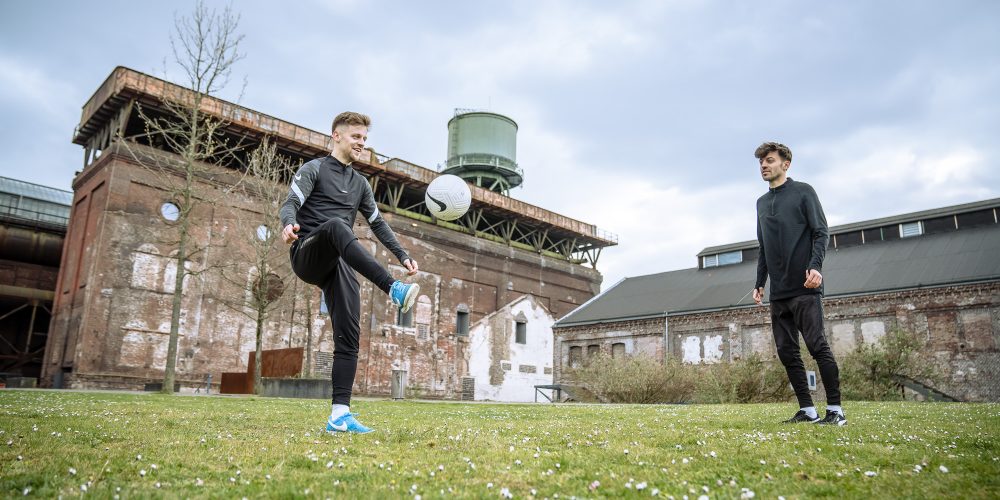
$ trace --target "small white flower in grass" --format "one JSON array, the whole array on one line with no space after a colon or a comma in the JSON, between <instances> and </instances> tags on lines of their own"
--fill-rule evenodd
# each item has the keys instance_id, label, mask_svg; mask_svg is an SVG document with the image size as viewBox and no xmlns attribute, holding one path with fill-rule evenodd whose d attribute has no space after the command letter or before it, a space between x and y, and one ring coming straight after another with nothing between
<instances>
[{"instance_id":1,"label":"small white flower in grass","mask_svg":"<svg viewBox=\"0 0 1000 500\"><path fill-rule=\"evenodd\" d=\"M156 482L154 486L157 488L160 488L161 487L161 483L160 482Z\"/></svg>"},{"instance_id":2,"label":"small white flower in grass","mask_svg":"<svg viewBox=\"0 0 1000 500\"><path fill-rule=\"evenodd\" d=\"M628 449L624 449L624 454L627 455L629 454L629 450Z\"/></svg>"},{"instance_id":3,"label":"small white flower in grass","mask_svg":"<svg viewBox=\"0 0 1000 500\"><path fill-rule=\"evenodd\" d=\"M229 480L230 483L234 483L236 482L236 478L234 477L230 477Z\"/></svg>"},{"instance_id":4,"label":"small white flower in grass","mask_svg":"<svg viewBox=\"0 0 1000 500\"><path fill-rule=\"evenodd\" d=\"M698 500L709 500L709 497L706 495L700 495L698 498Z\"/></svg>"},{"instance_id":5,"label":"small white flower in grass","mask_svg":"<svg viewBox=\"0 0 1000 500\"><path fill-rule=\"evenodd\" d=\"M31 493L32 489L29 485L28 487L25 487L22 491L22 495L25 496L29 495Z\"/></svg>"},{"instance_id":6,"label":"small white flower in grass","mask_svg":"<svg viewBox=\"0 0 1000 500\"><path fill-rule=\"evenodd\" d=\"M946 466L942 465L939 466L939 471L943 473L948 473L949 471L949 470Z\"/></svg>"},{"instance_id":7,"label":"small white flower in grass","mask_svg":"<svg viewBox=\"0 0 1000 500\"><path fill-rule=\"evenodd\" d=\"M514 450L514 446L512 445L510 446L509 447L509 452L513 452Z\"/></svg>"},{"instance_id":8,"label":"small white flower in grass","mask_svg":"<svg viewBox=\"0 0 1000 500\"><path fill-rule=\"evenodd\" d=\"M422 496L418 494L417 493L414 497L414 500L422 500Z\"/></svg>"},{"instance_id":9,"label":"small white flower in grass","mask_svg":"<svg viewBox=\"0 0 1000 500\"><path fill-rule=\"evenodd\" d=\"M486 486L488 490L493 488L493 484L492 482L488 482Z\"/></svg>"},{"instance_id":10,"label":"small white flower in grass","mask_svg":"<svg viewBox=\"0 0 1000 500\"><path fill-rule=\"evenodd\" d=\"M675 448L679 450L683 449L682 448L682 445L678 444L674 446L676 447Z\"/></svg>"},{"instance_id":11,"label":"small white flower in grass","mask_svg":"<svg viewBox=\"0 0 1000 500\"><path fill-rule=\"evenodd\" d=\"M24 458L20 455L17 456L17 461L22 461L23 459Z\"/></svg>"},{"instance_id":12,"label":"small white flower in grass","mask_svg":"<svg viewBox=\"0 0 1000 500\"><path fill-rule=\"evenodd\" d=\"M560 463L556 463L555 466L557 469L561 468L561 464Z\"/></svg>"},{"instance_id":13,"label":"small white flower in grass","mask_svg":"<svg viewBox=\"0 0 1000 500\"><path fill-rule=\"evenodd\" d=\"M88 488L87 484L81 484L80 486L80 490L83 492L87 492Z\"/></svg>"},{"instance_id":14,"label":"small white flower in grass","mask_svg":"<svg viewBox=\"0 0 1000 500\"><path fill-rule=\"evenodd\" d=\"M766 465L766 461L765 460L761 460L758 462L762 465Z\"/></svg>"},{"instance_id":15,"label":"small white flower in grass","mask_svg":"<svg viewBox=\"0 0 1000 500\"><path fill-rule=\"evenodd\" d=\"M709 454L712 458L716 458L717 457L717 453L715 451L711 451Z\"/></svg>"},{"instance_id":16,"label":"small white flower in grass","mask_svg":"<svg viewBox=\"0 0 1000 500\"><path fill-rule=\"evenodd\" d=\"M196 478L195 486L202 486L204 485L204 481L202 479L198 478Z\"/></svg>"},{"instance_id":17,"label":"small white flower in grass","mask_svg":"<svg viewBox=\"0 0 1000 500\"><path fill-rule=\"evenodd\" d=\"M139 454L136 456L136 460L140 461L142 460L142 456L143 455Z\"/></svg>"},{"instance_id":18,"label":"small white flower in grass","mask_svg":"<svg viewBox=\"0 0 1000 500\"><path fill-rule=\"evenodd\" d=\"M339 462L337 467L342 469L346 466L345 465L343 462Z\"/></svg>"},{"instance_id":19,"label":"small white flower in grass","mask_svg":"<svg viewBox=\"0 0 1000 500\"><path fill-rule=\"evenodd\" d=\"M689 463L689 462L688 458L682 458L682 464L686 464Z\"/></svg>"},{"instance_id":20,"label":"small white flower in grass","mask_svg":"<svg viewBox=\"0 0 1000 500\"><path fill-rule=\"evenodd\" d=\"M637 483L636 486L636 490L644 490L648 486L646 482L644 480L643 482Z\"/></svg>"},{"instance_id":21,"label":"small white flower in grass","mask_svg":"<svg viewBox=\"0 0 1000 500\"><path fill-rule=\"evenodd\" d=\"M147 473L145 469L141 469L139 472L139 474L141 477L145 477L146 473Z\"/></svg>"},{"instance_id":22,"label":"small white flower in grass","mask_svg":"<svg viewBox=\"0 0 1000 500\"><path fill-rule=\"evenodd\" d=\"M537 458L535 459L539 458L539 453L535 453L533 456L533 458Z\"/></svg>"},{"instance_id":23,"label":"small white flower in grass","mask_svg":"<svg viewBox=\"0 0 1000 500\"><path fill-rule=\"evenodd\" d=\"M68 470L70 475L76 475L77 471L75 468L71 467L70 466L69 470Z\"/></svg>"},{"instance_id":24,"label":"small white flower in grass","mask_svg":"<svg viewBox=\"0 0 1000 500\"><path fill-rule=\"evenodd\" d=\"M501 497L509 499L513 498L513 495L507 487L501 489L500 493Z\"/></svg>"},{"instance_id":25,"label":"small white flower in grass","mask_svg":"<svg viewBox=\"0 0 1000 500\"><path fill-rule=\"evenodd\" d=\"M708 487L708 486L703 485L702 487L702 491L705 493L708 493L710 491Z\"/></svg>"},{"instance_id":26,"label":"small white flower in grass","mask_svg":"<svg viewBox=\"0 0 1000 500\"><path fill-rule=\"evenodd\" d=\"M157 470L158 468L157 464L153 463L155 464L150 464L150 468L153 470Z\"/></svg>"},{"instance_id":27,"label":"small white flower in grass","mask_svg":"<svg viewBox=\"0 0 1000 500\"><path fill-rule=\"evenodd\" d=\"M438 468L439 471L443 471L444 469L443 465L439 465Z\"/></svg>"},{"instance_id":28,"label":"small white flower in grass","mask_svg":"<svg viewBox=\"0 0 1000 500\"><path fill-rule=\"evenodd\" d=\"M328 468L329 469L333 467L334 464L333 461L329 461L328 463L327 461L326 468Z\"/></svg>"},{"instance_id":29,"label":"small white flower in grass","mask_svg":"<svg viewBox=\"0 0 1000 500\"><path fill-rule=\"evenodd\" d=\"M863 474L868 477L873 477L877 476L877 473L874 471L867 471Z\"/></svg>"},{"instance_id":30,"label":"small white flower in grass","mask_svg":"<svg viewBox=\"0 0 1000 500\"><path fill-rule=\"evenodd\" d=\"M522 464L521 460L517 459L514 463L519 466Z\"/></svg>"},{"instance_id":31,"label":"small white flower in grass","mask_svg":"<svg viewBox=\"0 0 1000 500\"><path fill-rule=\"evenodd\" d=\"M590 491L593 491L597 489L600 485L600 481L596 480L594 480L588 487Z\"/></svg>"},{"instance_id":32,"label":"small white flower in grass","mask_svg":"<svg viewBox=\"0 0 1000 500\"><path fill-rule=\"evenodd\" d=\"M537 490L533 488L530 491L531 495L534 496L537 494ZM449 490L450 492L450 487Z\"/></svg>"}]
</instances>

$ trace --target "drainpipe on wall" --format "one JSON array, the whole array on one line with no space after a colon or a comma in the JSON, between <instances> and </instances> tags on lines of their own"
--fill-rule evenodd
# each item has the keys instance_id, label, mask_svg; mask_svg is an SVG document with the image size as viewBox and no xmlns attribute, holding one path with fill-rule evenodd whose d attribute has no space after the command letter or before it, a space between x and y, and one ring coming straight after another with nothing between
<instances>
[{"instance_id":1,"label":"drainpipe on wall","mask_svg":"<svg viewBox=\"0 0 1000 500\"><path fill-rule=\"evenodd\" d=\"M670 351L669 334L669 321L668 314L670 313L664 312L664 343L663 365L666 366L669 360Z\"/></svg>"}]
</instances>

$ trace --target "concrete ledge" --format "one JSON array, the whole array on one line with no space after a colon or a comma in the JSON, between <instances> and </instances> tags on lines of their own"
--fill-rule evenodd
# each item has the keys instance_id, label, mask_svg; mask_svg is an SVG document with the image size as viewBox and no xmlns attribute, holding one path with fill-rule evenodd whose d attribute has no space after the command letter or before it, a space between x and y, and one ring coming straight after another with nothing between
<instances>
[{"instance_id":1,"label":"concrete ledge","mask_svg":"<svg viewBox=\"0 0 1000 500\"><path fill-rule=\"evenodd\" d=\"M298 398L317 399L330 399L332 392L332 383L330 379L303 379L281 378L262 378L260 395L270 397Z\"/></svg>"}]
</instances>

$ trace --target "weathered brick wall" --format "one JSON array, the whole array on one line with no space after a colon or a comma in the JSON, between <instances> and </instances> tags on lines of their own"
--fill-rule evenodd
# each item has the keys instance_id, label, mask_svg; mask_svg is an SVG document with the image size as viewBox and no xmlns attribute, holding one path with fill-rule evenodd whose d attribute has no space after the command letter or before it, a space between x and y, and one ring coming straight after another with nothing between
<instances>
[{"instance_id":1,"label":"weathered brick wall","mask_svg":"<svg viewBox=\"0 0 1000 500\"><path fill-rule=\"evenodd\" d=\"M134 387L161 379L165 364L175 266L171 256L176 250L176 228L162 219L159 210L166 197L155 174L126 157L107 153L76 179L74 207L62 262L53 326L44 364L49 381L56 370L68 370L67 384L76 387ZM428 397L460 398L462 377L468 372L462 351L469 345L454 334L459 304L469 309L472 323L528 292L555 314L565 314L597 293L601 280L597 271L386 212L385 217L410 255L420 263L421 272L408 280L422 285L411 328L396 325L396 309L386 295L361 278L361 341L355 391L362 394L389 394L392 369L407 369L409 388ZM206 184L199 185L203 197L223 200L217 204L199 204L194 216L193 243L205 248L189 262L189 269L198 273L185 279L177 363L177 380L190 387L202 387L208 373L217 384L223 372L246 371L247 355L256 341L254 322L240 307L246 294L239 281L250 277L246 236L255 229L240 221L260 209L252 202ZM320 292L289 274L285 247L279 243L280 274L286 289L266 324L262 348L306 347L307 323L313 325L313 351L333 351L331 321L320 313ZM400 265L376 240L365 222L359 220L354 229L361 243L398 278L406 275ZM306 302L311 303L313 316L307 315Z\"/></svg>"},{"instance_id":2,"label":"weathered brick wall","mask_svg":"<svg viewBox=\"0 0 1000 500\"><path fill-rule=\"evenodd\" d=\"M838 360L862 344L877 343L888 332L898 329L915 333L927 342L926 348L938 362L947 378L934 388L963 400L1000 402L1000 281L986 283L885 293L845 298L824 299L826 335ZM641 352L663 359L663 351L667 352L667 361L697 363L729 362L756 352L766 359L777 359L770 324L769 308L752 306L711 312L636 321L556 328L556 383L562 382L561 369L568 361L568 347L576 345L584 346L598 340L604 345L630 338L643 348ZM660 345L652 346L648 341L658 338ZM823 390L821 385L817 393L822 397Z\"/></svg>"}]
</instances>

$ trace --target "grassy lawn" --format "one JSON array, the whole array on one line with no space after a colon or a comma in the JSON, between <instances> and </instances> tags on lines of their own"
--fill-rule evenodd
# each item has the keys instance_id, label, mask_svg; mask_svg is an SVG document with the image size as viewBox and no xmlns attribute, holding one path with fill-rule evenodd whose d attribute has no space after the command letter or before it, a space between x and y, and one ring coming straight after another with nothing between
<instances>
[{"instance_id":1,"label":"grassy lawn","mask_svg":"<svg viewBox=\"0 0 1000 500\"><path fill-rule=\"evenodd\" d=\"M320 431L330 407L326 401L253 398L166 396L143 394L0 390L0 496L95 496L129 498L160 497L370 497L439 496L545 498L628 496L758 498L834 496L843 497L936 497L993 498L1000 496L1000 404L847 403L849 426L841 428L776 423L792 414L794 404L770 405L640 406L624 405L525 405L355 401L360 420L377 431L367 435L329 435Z\"/></svg>"}]
</instances>

